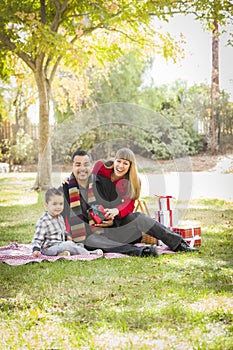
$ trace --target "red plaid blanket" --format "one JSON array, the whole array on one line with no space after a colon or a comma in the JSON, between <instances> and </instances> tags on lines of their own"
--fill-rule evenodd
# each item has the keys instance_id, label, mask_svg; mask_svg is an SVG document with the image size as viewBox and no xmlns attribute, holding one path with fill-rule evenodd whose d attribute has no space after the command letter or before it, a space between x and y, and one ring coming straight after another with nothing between
<instances>
[{"instance_id":1,"label":"red plaid blanket","mask_svg":"<svg viewBox=\"0 0 233 350\"><path fill-rule=\"evenodd\" d=\"M98 259L102 257L94 254L77 255L69 256L47 256L43 255L37 258L33 256L32 252L32 248L31 244L25 244L11 243L7 246L0 247L0 261L13 266L17 266L25 264L32 262L36 262L47 261L52 262L63 259L71 261L84 260L89 260L87 261ZM116 253L105 253L103 257L108 259L113 258L120 258L127 257L127 255ZM166 247L158 247L159 254L165 254L174 253Z\"/></svg>"}]
</instances>

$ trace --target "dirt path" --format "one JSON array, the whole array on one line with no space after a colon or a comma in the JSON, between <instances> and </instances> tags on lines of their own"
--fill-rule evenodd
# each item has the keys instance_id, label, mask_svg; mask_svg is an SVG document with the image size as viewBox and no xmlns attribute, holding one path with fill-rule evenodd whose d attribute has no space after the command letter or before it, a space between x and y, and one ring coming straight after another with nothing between
<instances>
[{"instance_id":1,"label":"dirt path","mask_svg":"<svg viewBox=\"0 0 233 350\"><path fill-rule=\"evenodd\" d=\"M189 157L184 158L180 158L173 160L154 160L137 155L136 157L139 168L152 173L179 172L212 172L229 173L233 173L233 154L219 155L213 156L209 154L198 154L200 155ZM33 165L17 166L15 168L15 172L37 172L37 164ZM62 171L70 173L70 165L62 165ZM61 171L61 166L53 165L53 171Z\"/></svg>"},{"instance_id":2,"label":"dirt path","mask_svg":"<svg viewBox=\"0 0 233 350\"><path fill-rule=\"evenodd\" d=\"M214 156L207 154L203 154L199 155L185 158L180 158L173 160L153 160L139 156L137 156L137 161L139 165L139 168L146 168L153 172L170 172L174 171L183 172L212 172L229 173L233 173L233 154L219 155Z\"/></svg>"},{"instance_id":3,"label":"dirt path","mask_svg":"<svg viewBox=\"0 0 233 350\"><path fill-rule=\"evenodd\" d=\"M198 199L213 199L217 198L233 202L233 190L232 186L233 180L233 154L213 156L205 154L186 158L180 158L175 160L163 161L157 161L146 159L142 157L137 157L137 161L139 165L139 169L143 168L142 175L142 196L165 195L171 195L178 200L182 202L188 203L193 200Z\"/></svg>"}]
</instances>

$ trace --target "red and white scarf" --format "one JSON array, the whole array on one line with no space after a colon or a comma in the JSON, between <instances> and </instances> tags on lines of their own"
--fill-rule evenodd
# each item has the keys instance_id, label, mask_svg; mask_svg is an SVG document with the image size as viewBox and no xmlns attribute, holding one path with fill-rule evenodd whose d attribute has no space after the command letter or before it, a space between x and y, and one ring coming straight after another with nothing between
<instances>
[{"instance_id":1,"label":"red and white scarf","mask_svg":"<svg viewBox=\"0 0 233 350\"><path fill-rule=\"evenodd\" d=\"M71 174L69 180L69 187L70 209L70 222L71 232L72 238L74 242L81 242L85 240L86 236L86 232L85 223L87 226L82 210L80 200L80 193L78 184L73 174ZM96 204L96 199L93 190L93 183L92 178L89 183L88 192L88 196L87 203L89 208L92 204ZM95 223L89 219L89 223L92 233L100 233L101 229L97 227L90 226Z\"/></svg>"}]
</instances>

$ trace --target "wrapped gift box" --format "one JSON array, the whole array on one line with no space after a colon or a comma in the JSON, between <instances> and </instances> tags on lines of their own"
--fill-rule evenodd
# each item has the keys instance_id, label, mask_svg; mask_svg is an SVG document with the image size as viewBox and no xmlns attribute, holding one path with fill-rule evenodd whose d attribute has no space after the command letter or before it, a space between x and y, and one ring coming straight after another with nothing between
<instances>
[{"instance_id":1,"label":"wrapped gift box","mask_svg":"<svg viewBox=\"0 0 233 350\"><path fill-rule=\"evenodd\" d=\"M196 227L192 226L194 227L172 227L172 230L177 233L180 234L191 247L200 246L201 246L201 227Z\"/></svg>"},{"instance_id":2,"label":"wrapped gift box","mask_svg":"<svg viewBox=\"0 0 233 350\"><path fill-rule=\"evenodd\" d=\"M164 225L164 226L169 227L177 226L178 224L178 211L176 210L158 210L160 211L155 211L155 220L159 222Z\"/></svg>"},{"instance_id":3,"label":"wrapped gift box","mask_svg":"<svg viewBox=\"0 0 233 350\"><path fill-rule=\"evenodd\" d=\"M88 212L91 218L96 224L100 224L101 223L106 219L107 219L107 215L103 206L101 205L92 205L88 210Z\"/></svg>"},{"instance_id":4,"label":"wrapped gift box","mask_svg":"<svg viewBox=\"0 0 233 350\"><path fill-rule=\"evenodd\" d=\"M174 210L174 198L171 196L159 196L158 198L159 210L161 211L170 210Z\"/></svg>"}]
</instances>

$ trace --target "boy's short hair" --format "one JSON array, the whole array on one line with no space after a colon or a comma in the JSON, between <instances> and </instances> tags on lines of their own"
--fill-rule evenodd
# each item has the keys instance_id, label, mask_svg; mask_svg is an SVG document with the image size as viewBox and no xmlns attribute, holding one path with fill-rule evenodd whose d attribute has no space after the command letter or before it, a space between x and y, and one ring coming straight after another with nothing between
<instances>
[{"instance_id":1,"label":"boy's short hair","mask_svg":"<svg viewBox=\"0 0 233 350\"><path fill-rule=\"evenodd\" d=\"M48 203L51 197L55 195L62 196L63 198L63 192L59 190L56 188L51 188L47 190L45 194L45 202Z\"/></svg>"},{"instance_id":2,"label":"boy's short hair","mask_svg":"<svg viewBox=\"0 0 233 350\"><path fill-rule=\"evenodd\" d=\"M82 149L78 150L77 150L72 154L71 159L72 163L73 163L75 156L88 156L91 162L93 161L92 157L90 153L84 150L80 150Z\"/></svg>"}]
</instances>

